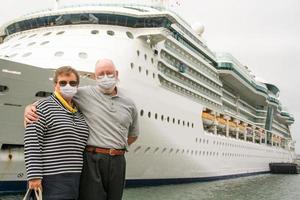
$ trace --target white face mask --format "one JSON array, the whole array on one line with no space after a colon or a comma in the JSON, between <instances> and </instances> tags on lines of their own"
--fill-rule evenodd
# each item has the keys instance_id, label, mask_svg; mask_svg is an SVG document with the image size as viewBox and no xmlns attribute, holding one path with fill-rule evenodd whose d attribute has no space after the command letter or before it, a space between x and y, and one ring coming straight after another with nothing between
<instances>
[{"instance_id":1,"label":"white face mask","mask_svg":"<svg viewBox=\"0 0 300 200\"><path fill-rule=\"evenodd\" d=\"M98 86L100 87L101 91L103 91L105 93L112 93L117 83L117 81L115 77L116 76L109 76L105 75L102 77L98 77L97 80Z\"/></svg>"},{"instance_id":2,"label":"white face mask","mask_svg":"<svg viewBox=\"0 0 300 200\"><path fill-rule=\"evenodd\" d=\"M63 97L66 98L72 98L77 92L77 87L75 87L77 86L73 87L68 84L64 86L60 86L60 91Z\"/></svg>"}]
</instances>

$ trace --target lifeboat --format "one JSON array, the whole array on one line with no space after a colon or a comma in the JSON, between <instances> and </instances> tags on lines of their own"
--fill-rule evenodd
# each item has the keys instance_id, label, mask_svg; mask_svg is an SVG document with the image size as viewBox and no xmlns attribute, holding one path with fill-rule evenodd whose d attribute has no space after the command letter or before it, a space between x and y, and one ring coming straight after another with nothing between
<instances>
[{"instance_id":1,"label":"lifeboat","mask_svg":"<svg viewBox=\"0 0 300 200\"><path fill-rule=\"evenodd\" d=\"M237 127L236 123L232 122L234 121L229 121L228 123L229 127L230 132L231 131L235 131Z\"/></svg>"},{"instance_id":2,"label":"lifeboat","mask_svg":"<svg viewBox=\"0 0 300 200\"><path fill-rule=\"evenodd\" d=\"M227 122L224 118L218 117L217 116L218 127L221 128L225 128L227 124Z\"/></svg>"},{"instance_id":3,"label":"lifeboat","mask_svg":"<svg viewBox=\"0 0 300 200\"><path fill-rule=\"evenodd\" d=\"M215 121L215 116L207 112L203 112L202 114L202 118L204 125L213 125Z\"/></svg>"},{"instance_id":4,"label":"lifeboat","mask_svg":"<svg viewBox=\"0 0 300 200\"><path fill-rule=\"evenodd\" d=\"M239 130L239 132L244 133L244 132L246 128L244 125L239 124L238 126Z\"/></svg>"}]
</instances>

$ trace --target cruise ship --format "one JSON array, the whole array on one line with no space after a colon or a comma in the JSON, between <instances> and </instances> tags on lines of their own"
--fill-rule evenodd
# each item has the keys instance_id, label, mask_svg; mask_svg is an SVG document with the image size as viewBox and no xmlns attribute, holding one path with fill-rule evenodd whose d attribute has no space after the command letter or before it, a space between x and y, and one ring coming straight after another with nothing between
<instances>
[{"instance_id":1,"label":"cruise ship","mask_svg":"<svg viewBox=\"0 0 300 200\"><path fill-rule=\"evenodd\" d=\"M294 118L279 101L279 88L272 83L259 81L248 68L229 53L217 53L208 48L202 36L203 26L192 26L165 5L164 1L153 1L141 4L119 3L111 4L107 3L71 6L58 6L52 9L31 13L8 22L1 27L0 36L0 193L24 191L26 187L26 174L24 162L23 143L24 130L23 125L23 114L25 106L41 98L51 95L53 88L52 75L56 68L66 65L72 66L80 72L82 85L95 84L93 72L96 61L100 58L110 58L116 63L120 76L119 87L134 100L138 108L141 134L137 142L130 147L127 155L127 185L132 186L177 183L213 180L252 175L269 172L269 162L291 162L295 157L295 141L291 138L290 126L294 123Z\"/></svg>"}]
</instances>

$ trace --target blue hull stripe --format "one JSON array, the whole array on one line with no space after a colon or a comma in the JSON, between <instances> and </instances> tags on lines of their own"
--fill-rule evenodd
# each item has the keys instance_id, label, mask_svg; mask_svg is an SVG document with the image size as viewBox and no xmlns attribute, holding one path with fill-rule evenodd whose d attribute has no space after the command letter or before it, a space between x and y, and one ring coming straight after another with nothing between
<instances>
[{"instance_id":1,"label":"blue hull stripe","mask_svg":"<svg viewBox=\"0 0 300 200\"><path fill-rule=\"evenodd\" d=\"M176 184L185 183L200 182L211 181L227 179L242 177L261 174L269 173L269 171L263 171L265 172L261 172L247 173L230 175L220 176L207 177L191 178L183 178L161 179L132 179L126 180L126 187L131 187L152 186L159 185ZM27 183L26 181L0 181L0 194L21 193L26 191Z\"/></svg>"}]
</instances>

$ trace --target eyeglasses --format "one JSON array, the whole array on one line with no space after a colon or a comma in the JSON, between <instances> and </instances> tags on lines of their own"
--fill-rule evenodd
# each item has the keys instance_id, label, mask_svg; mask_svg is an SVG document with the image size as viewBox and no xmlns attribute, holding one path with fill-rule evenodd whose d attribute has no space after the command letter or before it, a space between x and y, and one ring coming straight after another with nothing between
<instances>
[{"instance_id":1,"label":"eyeglasses","mask_svg":"<svg viewBox=\"0 0 300 200\"><path fill-rule=\"evenodd\" d=\"M58 84L61 86L65 86L69 83L70 86L74 87L78 85L78 82L76 81L67 81L61 80L63 81L59 81Z\"/></svg>"}]
</instances>

